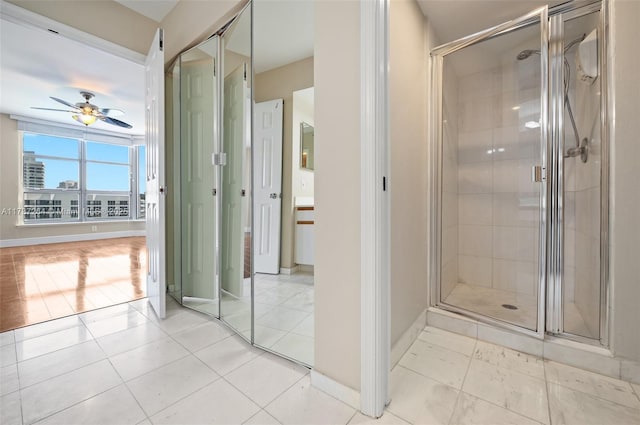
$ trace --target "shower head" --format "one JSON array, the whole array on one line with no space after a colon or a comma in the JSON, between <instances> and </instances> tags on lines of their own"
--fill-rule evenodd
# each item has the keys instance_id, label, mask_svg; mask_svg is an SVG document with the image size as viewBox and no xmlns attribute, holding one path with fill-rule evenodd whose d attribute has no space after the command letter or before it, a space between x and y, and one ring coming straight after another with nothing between
<instances>
[{"instance_id":1,"label":"shower head","mask_svg":"<svg viewBox=\"0 0 640 425\"><path fill-rule=\"evenodd\" d=\"M533 54L540 54L540 52L539 50L535 50L527 49L518 53L517 58L517 60L523 60L528 58Z\"/></svg>"}]
</instances>

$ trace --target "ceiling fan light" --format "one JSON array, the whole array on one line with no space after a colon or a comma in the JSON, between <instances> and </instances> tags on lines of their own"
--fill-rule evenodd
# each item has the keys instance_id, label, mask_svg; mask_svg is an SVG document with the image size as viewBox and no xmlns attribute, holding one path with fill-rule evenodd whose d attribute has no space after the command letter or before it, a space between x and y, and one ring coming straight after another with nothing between
<instances>
[{"instance_id":1,"label":"ceiling fan light","mask_svg":"<svg viewBox=\"0 0 640 425\"><path fill-rule=\"evenodd\" d=\"M73 115L72 118L77 121L85 125L86 126L88 126L96 122L97 118L95 115L87 114L82 114L80 115Z\"/></svg>"}]
</instances>

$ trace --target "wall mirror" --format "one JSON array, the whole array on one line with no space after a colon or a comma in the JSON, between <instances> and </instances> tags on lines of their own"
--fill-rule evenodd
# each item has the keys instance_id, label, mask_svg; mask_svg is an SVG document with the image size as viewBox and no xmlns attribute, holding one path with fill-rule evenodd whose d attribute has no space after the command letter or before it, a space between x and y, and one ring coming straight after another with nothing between
<instances>
[{"instance_id":1,"label":"wall mirror","mask_svg":"<svg viewBox=\"0 0 640 425\"><path fill-rule=\"evenodd\" d=\"M221 173L219 205L220 217L220 318L234 328L245 338L252 340L251 271L251 242L252 238L251 225L252 208L251 197L251 88L252 70L251 47L251 9L247 6L231 24L221 37L221 72L219 80L222 94L221 111L221 118L222 131L220 167L218 167Z\"/></svg>"},{"instance_id":2,"label":"wall mirror","mask_svg":"<svg viewBox=\"0 0 640 425\"><path fill-rule=\"evenodd\" d=\"M311 125L301 121L300 126L300 168L305 170L314 171L314 127Z\"/></svg>"},{"instance_id":3,"label":"wall mirror","mask_svg":"<svg viewBox=\"0 0 640 425\"><path fill-rule=\"evenodd\" d=\"M300 168L301 144L301 121L313 126L313 2L284 0L276 2L265 0L254 0L254 124L253 129L254 169L254 344L304 364L313 365L314 330L313 218L314 211L313 174ZM298 255L298 250L308 255Z\"/></svg>"}]
</instances>

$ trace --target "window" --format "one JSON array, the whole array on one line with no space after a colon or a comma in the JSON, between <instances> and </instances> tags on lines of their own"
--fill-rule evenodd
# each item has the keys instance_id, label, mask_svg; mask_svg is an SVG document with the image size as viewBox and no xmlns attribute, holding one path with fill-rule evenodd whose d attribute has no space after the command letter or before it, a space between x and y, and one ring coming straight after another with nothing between
<instances>
[{"instance_id":1,"label":"window","mask_svg":"<svg viewBox=\"0 0 640 425\"><path fill-rule=\"evenodd\" d=\"M114 144L23 132L23 193L24 223L52 222L66 222L100 220L122 220L144 218L144 201L145 181L139 182L140 176L145 177L144 147Z\"/></svg>"}]
</instances>

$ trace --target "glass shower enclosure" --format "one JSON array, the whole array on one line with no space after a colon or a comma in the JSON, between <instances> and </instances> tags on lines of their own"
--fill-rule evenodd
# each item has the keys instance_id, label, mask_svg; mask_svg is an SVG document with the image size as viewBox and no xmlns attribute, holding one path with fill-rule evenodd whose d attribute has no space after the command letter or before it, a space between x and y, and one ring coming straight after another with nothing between
<instances>
[{"instance_id":1,"label":"glass shower enclosure","mask_svg":"<svg viewBox=\"0 0 640 425\"><path fill-rule=\"evenodd\" d=\"M542 338L549 333L606 345L606 234L607 222L605 117L606 77L603 64L605 18L598 2L584 7L540 8L512 21L433 49L434 134L433 201L439 207L433 219L436 280L434 299L436 305L471 317Z\"/></svg>"}]
</instances>

